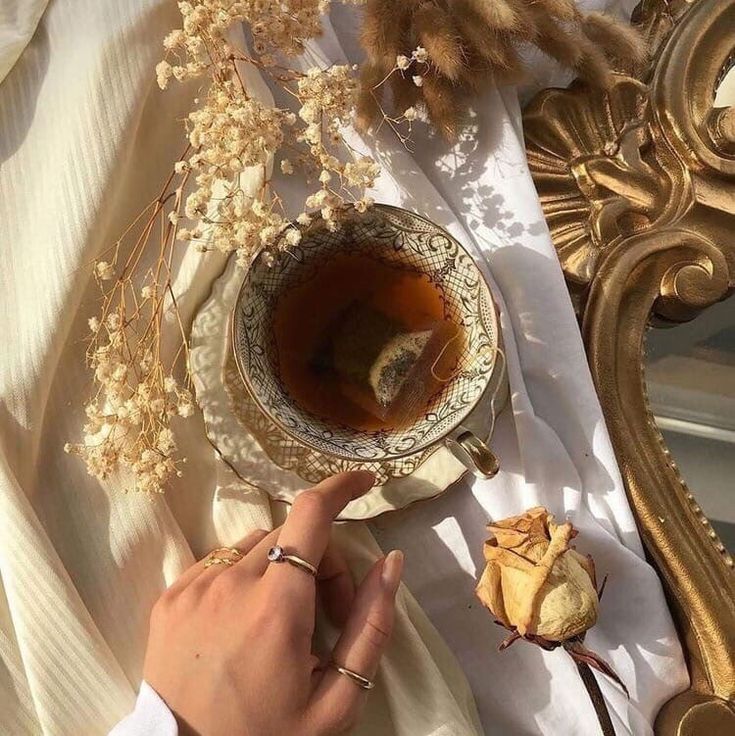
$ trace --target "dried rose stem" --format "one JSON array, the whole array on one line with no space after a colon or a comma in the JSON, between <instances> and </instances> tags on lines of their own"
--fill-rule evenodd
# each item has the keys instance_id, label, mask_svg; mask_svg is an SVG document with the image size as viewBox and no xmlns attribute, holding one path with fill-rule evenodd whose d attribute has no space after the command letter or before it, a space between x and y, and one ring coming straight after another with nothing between
<instances>
[{"instance_id":1,"label":"dried rose stem","mask_svg":"<svg viewBox=\"0 0 735 736\"><path fill-rule=\"evenodd\" d=\"M600 725L603 736L615 736L615 730L605 701L596 679L592 670L586 663L582 662L576 661L576 665L594 708Z\"/></svg>"}]
</instances>

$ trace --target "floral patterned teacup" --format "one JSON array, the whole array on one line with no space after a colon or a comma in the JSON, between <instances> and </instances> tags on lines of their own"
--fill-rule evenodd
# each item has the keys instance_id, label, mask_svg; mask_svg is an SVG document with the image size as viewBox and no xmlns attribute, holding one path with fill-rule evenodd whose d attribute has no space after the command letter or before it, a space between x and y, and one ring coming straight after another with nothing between
<instances>
[{"instance_id":1,"label":"floral patterned teacup","mask_svg":"<svg viewBox=\"0 0 735 736\"><path fill-rule=\"evenodd\" d=\"M340 230L331 233L320 218L303 228L301 242L275 258L274 264L261 253L247 271L232 316L233 351L244 384L262 411L289 435L301 443L327 455L357 463L368 463L399 458L444 443L468 468L481 477L492 477L498 471L498 462L489 447L462 424L483 397L496 371L502 370L502 362L498 361L499 328L497 314L489 288L472 258L458 242L443 229L423 217L396 207L376 203L364 215L352 210L345 212ZM334 424L305 410L290 395L280 377L272 318L280 293L286 286L305 282L324 261L337 252L361 254L426 274L441 293L446 318L461 326L465 336L465 345L455 373L421 416L406 427L368 431Z\"/></svg>"}]
</instances>

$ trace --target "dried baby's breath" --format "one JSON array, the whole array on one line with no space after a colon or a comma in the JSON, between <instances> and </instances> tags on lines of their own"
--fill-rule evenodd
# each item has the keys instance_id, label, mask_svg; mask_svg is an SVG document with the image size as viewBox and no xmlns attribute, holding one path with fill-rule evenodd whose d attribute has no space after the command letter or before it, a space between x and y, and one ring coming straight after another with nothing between
<instances>
[{"instance_id":1,"label":"dried baby's breath","mask_svg":"<svg viewBox=\"0 0 735 736\"><path fill-rule=\"evenodd\" d=\"M84 441L64 448L83 457L92 475L104 479L119 469L131 470L136 490L159 493L181 469L171 419L191 416L195 411L188 368L186 338L172 285L171 265L174 250L182 241L201 251L237 252L238 261L246 265L258 251L298 245L301 235L289 219L306 226L312 219L306 210L319 209L330 230L339 228L338 214L350 203L362 213L373 203L364 191L373 185L380 169L371 158L354 155L342 138L342 128L351 122L358 90L355 66L339 65L300 72L287 66L287 58L303 51L305 42L321 34L321 16L329 7L329 0L195 0L178 3L183 27L171 31L163 41L165 57L154 69L160 88L194 79L202 88L186 121L187 147L159 195L133 222L121 239L95 263L94 274L102 294L101 313L89 319L90 339L86 360L93 373L95 391L86 406ZM268 174L273 160L284 174L299 174L305 178L307 195L301 212L287 214ZM250 65L266 75L295 101L291 110L263 103L249 87L243 70ZM252 49L240 48L227 39L229 29L242 22L252 32ZM246 190L241 185L241 173L260 173L261 186ZM177 329L179 349L164 350L163 335Z\"/></svg>"}]
</instances>

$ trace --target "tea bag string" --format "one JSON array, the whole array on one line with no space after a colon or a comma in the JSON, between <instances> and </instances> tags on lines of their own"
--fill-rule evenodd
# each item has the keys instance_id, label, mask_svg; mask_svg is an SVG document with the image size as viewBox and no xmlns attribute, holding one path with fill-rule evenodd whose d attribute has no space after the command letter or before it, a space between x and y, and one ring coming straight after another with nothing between
<instances>
[{"instance_id":1,"label":"tea bag string","mask_svg":"<svg viewBox=\"0 0 735 736\"><path fill-rule=\"evenodd\" d=\"M507 362L505 353L500 346L496 345L488 348L494 353L498 361L499 365L495 366L493 372L499 369L499 379L497 380L490 398L490 415L491 413L490 427L488 433L488 437L492 437L494 432L497 416L496 399L504 382L503 378L506 371Z\"/></svg>"},{"instance_id":2,"label":"tea bag string","mask_svg":"<svg viewBox=\"0 0 735 736\"><path fill-rule=\"evenodd\" d=\"M460 371L460 361L458 361L457 365L450 376L446 378L443 378L436 374L436 369L439 363L449 346L455 341L463 338L463 334L461 332L457 332L448 340L446 342L433 362L430 369L431 373L435 380L441 383L447 383L453 380Z\"/></svg>"}]
</instances>

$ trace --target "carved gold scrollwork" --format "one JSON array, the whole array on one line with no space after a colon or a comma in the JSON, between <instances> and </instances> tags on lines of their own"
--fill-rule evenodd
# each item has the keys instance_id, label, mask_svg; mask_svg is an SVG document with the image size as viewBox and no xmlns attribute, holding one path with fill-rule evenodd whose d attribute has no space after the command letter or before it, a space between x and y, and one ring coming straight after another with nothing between
<instances>
[{"instance_id":1,"label":"carved gold scrollwork","mask_svg":"<svg viewBox=\"0 0 735 736\"><path fill-rule=\"evenodd\" d=\"M686 321L735 290L735 108L714 108L714 91L735 60L735 0L644 0L634 12L634 21L650 41L653 59L647 68L616 75L608 91L593 91L578 81L566 90L545 90L532 101L524 115L528 161L581 323L590 366L644 543L664 582L687 654L692 686L663 707L656 722L657 734L735 734L735 574L732 560L682 480L649 410L643 363L645 335L650 325Z\"/></svg>"}]
</instances>

